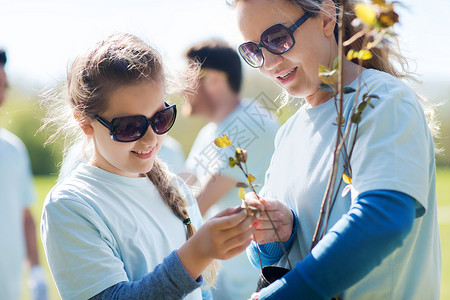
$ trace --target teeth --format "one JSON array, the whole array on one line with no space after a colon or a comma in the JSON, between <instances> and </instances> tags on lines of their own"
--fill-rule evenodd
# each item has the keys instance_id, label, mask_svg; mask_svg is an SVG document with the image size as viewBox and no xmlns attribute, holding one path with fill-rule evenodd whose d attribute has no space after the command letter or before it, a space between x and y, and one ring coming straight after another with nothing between
<instances>
[{"instance_id":1,"label":"teeth","mask_svg":"<svg viewBox=\"0 0 450 300\"><path fill-rule=\"evenodd\" d=\"M151 152L149 151L134 151L135 153L140 154L147 154Z\"/></svg>"},{"instance_id":2,"label":"teeth","mask_svg":"<svg viewBox=\"0 0 450 300\"><path fill-rule=\"evenodd\" d=\"M283 79L283 80L290 76L293 72L295 69L292 69L292 70L288 72L288 73L282 76L279 76L279 78Z\"/></svg>"}]
</instances>

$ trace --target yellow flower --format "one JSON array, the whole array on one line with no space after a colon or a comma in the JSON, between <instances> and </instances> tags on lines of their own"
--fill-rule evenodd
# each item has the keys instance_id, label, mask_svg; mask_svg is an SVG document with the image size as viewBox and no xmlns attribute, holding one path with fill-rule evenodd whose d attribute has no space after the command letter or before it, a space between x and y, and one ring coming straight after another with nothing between
<instances>
[{"instance_id":1,"label":"yellow flower","mask_svg":"<svg viewBox=\"0 0 450 300\"><path fill-rule=\"evenodd\" d=\"M377 21L377 14L373 7L373 6L365 4L356 4L354 8L355 13L358 18L366 25L372 27L376 25Z\"/></svg>"},{"instance_id":2,"label":"yellow flower","mask_svg":"<svg viewBox=\"0 0 450 300\"><path fill-rule=\"evenodd\" d=\"M216 146L221 148L225 148L231 145L232 144L229 138L225 134L221 137L219 137L214 140L214 142Z\"/></svg>"}]
</instances>

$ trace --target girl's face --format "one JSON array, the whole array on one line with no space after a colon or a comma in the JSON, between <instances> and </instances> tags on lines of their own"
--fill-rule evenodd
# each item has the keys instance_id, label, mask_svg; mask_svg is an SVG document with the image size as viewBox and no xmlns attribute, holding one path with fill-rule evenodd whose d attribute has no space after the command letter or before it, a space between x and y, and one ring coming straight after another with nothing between
<instances>
[{"instance_id":1,"label":"girl's face","mask_svg":"<svg viewBox=\"0 0 450 300\"><path fill-rule=\"evenodd\" d=\"M148 172L152 169L155 157L160 149L165 135L157 135L150 126L143 137L136 141L127 143L114 141L111 137L108 129L97 121L93 120L90 124L92 129L92 135L95 147L93 156L90 163L109 172L128 177L139 177ZM113 91L108 99L107 109L98 116L110 122L114 118L119 117L139 115L143 115L149 118L153 117L155 113L165 108L163 97L164 93L163 88L160 84L152 82L139 83L141 84L120 86Z\"/></svg>"},{"instance_id":2,"label":"girl's face","mask_svg":"<svg viewBox=\"0 0 450 300\"><path fill-rule=\"evenodd\" d=\"M280 55L273 54L262 48L264 59L264 64L260 69L261 73L278 84L293 96L306 97L313 95L318 91L318 86L321 82L318 76L318 64L329 65L336 55L331 53L330 38L334 38L329 30L330 24L320 15L316 17L311 17L294 31L295 44L287 53ZM236 6L238 26L245 41L252 41L259 45L261 35L266 29L276 24L282 24L287 27L292 26L305 12L301 9L291 4L286 0L247 0L239 2Z\"/></svg>"}]
</instances>

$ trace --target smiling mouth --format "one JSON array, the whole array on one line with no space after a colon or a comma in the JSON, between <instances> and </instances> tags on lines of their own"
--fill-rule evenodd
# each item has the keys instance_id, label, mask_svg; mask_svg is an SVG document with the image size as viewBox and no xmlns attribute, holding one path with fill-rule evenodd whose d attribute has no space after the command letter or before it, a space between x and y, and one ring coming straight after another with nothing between
<instances>
[{"instance_id":1,"label":"smiling mouth","mask_svg":"<svg viewBox=\"0 0 450 300\"><path fill-rule=\"evenodd\" d=\"M132 152L142 155L148 154L152 151L150 150L148 151L132 151Z\"/></svg>"},{"instance_id":2,"label":"smiling mouth","mask_svg":"<svg viewBox=\"0 0 450 300\"><path fill-rule=\"evenodd\" d=\"M282 76L277 76L278 79L283 80L287 79L293 72L297 70L297 67L296 67L292 69L287 73Z\"/></svg>"}]
</instances>

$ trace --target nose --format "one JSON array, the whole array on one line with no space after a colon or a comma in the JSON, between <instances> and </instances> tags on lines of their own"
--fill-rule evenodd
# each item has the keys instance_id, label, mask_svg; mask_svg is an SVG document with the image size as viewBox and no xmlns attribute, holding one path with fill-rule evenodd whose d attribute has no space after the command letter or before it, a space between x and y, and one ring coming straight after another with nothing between
<instances>
[{"instance_id":1,"label":"nose","mask_svg":"<svg viewBox=\"0 0 450 300\"><path fill-rule=\"evenodd\" d=\"M156 145L158 135L156 134L151 126L149 126L149 127L144 135L139 141L140 142L144 145L148 147L148 146L152 146Z\"/></svg>"},{"instance_id":2,"label":"nose","mask_svg":"<svg viewBox=\"0 0 450 300\"><path fill-rule=\"evenodd\" d=\"M265 49L263 49L264 63L264 64L262 67L268 70L272 70L273 69L280 64L283 60L283 56L281 55L279 55L273 54Z\"/></svg>"}]
</instances>

